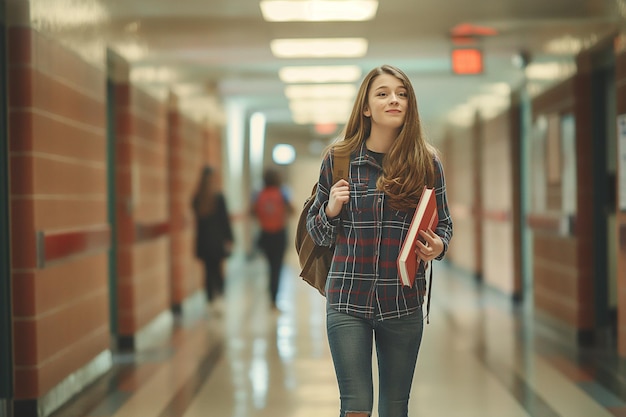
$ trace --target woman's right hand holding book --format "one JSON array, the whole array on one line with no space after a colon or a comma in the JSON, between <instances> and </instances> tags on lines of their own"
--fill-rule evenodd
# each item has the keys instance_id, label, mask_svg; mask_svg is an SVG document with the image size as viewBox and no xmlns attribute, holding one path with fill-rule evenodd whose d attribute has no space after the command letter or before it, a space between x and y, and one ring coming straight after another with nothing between
<instances>
[{"instance_id":1,"label":"woman's right hand holding book","mask_svg":"<svg viewBox=\"0 0 626 417\"><path fill-rule=\"evenodd\" d=\"M425 262L431 261L441 254L444 248L441 238L430 229L425 230L420 230L419 233L421 239L416 239L415 244L416 248L416 252L419 258Z\"/></svg>"}]
</instances>

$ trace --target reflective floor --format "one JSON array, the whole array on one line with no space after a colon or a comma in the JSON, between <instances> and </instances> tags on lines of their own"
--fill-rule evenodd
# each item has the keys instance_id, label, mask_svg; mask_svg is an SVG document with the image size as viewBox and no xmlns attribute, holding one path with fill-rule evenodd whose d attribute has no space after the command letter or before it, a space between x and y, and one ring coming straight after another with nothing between
<instances>
[{"instance_id":1,"label":"reflective floor","mask_svg":"<svg viewBox=\"0 0 626 417\"><path fill-rule=\"evenodd\" d=\"M52 417L324 417L339 416L338 392L325 334L324 298L301 281L292 260L283 270L278 312L272 311L266 293L266 268L261 258L247 262L232 260L228 266L227 292L221 315L203 305L197 314L187 315L163 345L137 353L116 355L115 369L76 397ZM589 417L626 416L626 365L609 351L597 349L578 349L556 337L555 333L527 318L533 316L513 307L499 295L477 289L471 279L443 265L436 265L430 323L426 326L413 386L409 415L413 417Z\"/></svg>"}]
</instances>

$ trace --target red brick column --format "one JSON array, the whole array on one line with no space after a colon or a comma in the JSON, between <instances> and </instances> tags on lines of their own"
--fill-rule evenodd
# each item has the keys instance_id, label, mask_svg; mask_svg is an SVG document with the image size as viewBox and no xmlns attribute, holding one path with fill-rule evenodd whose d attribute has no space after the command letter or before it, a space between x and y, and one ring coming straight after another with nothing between
<instances>
[{"instance_id":1,"label":"red brick column","mask_svg":"<svg viewBox=\"0 0 626 417\"><path fill-rule=\"evenodd\" d=\"M116 194L118 281L118 324L119 342L122 347L135 348L139 332L165 312L169 312L170 302L170 264L168 163L167 148L167 104L134 86L128 80L128 65L120 58L115 61L114 97L116 112L116 168Z\"/></svg>"},{"instance_id":2,"label":"red brick column","mask_svg":"<svg viewBox=\"0 0 626 417\"><path fill-rule=\"evenodd\" d=\"M213 166L220 182L220 155L214 155L211 151L210 136L205 121L194 119L181 113L178 101L172 95L168 115L168 139L170 203L170 217L171 227L170 234L172 243L170 254L172 265L171 283L172 289L172 305L175 311L179 311L184 301L200 292L204 298L204 272L202 264L195 258L195 221L191 203L199 182L202 169L206 165Z\"/></svg>"}]
</instances>

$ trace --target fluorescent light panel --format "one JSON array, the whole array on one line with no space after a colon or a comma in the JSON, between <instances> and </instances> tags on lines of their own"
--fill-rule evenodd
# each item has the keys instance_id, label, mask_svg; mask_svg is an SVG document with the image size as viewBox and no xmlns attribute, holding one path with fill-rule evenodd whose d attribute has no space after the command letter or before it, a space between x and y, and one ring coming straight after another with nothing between
<instances>
[{"instance_id":1,"label":"fluorescent light panel","mask_svg":"<svg viewBox=\"0 0 626 417\"><path fill-rule=\"evenodd\" d=\"M305 112L314 113L341 112L342 114L349 113L352 107L352 100L346 99L304 99L302 100L292 100L289 102L289 106L292 112Z\"/></svg>"},{"instance_id":2,"label":"fluorescent light panel","mask_svg":"<svg viewBox=\"0 0 626 417\"><path fill-rule=\"evenodd\" d=\"M322 114L300 113L292 113L292 119L294 123L302 125L334 124L343 124L347 122L349 115L345 115L340 113L326 113Z\"/></svg>"},{"instance_id":3,"label":"fluorescent light panel","mask_svg":"<svg viewBox=\"0 0 626 417\"><path fill-rule=\"evenodd\" d=\"M270 46L273 54L279 58L318 58L341 57L362 57L367 53L368 43L366 39L362 38L310 38L308 39L276 39L271 41Z\"/></svg>"},{"instance_id":4,"label":"fluorescent light panel","mask_svg":"<svg viewBox=\"0 0 626 417\"><path fill-rule=\"evenodd\" d=\"M171 86L172 90L179 96L186 96L197 95L203 93L203 88L200 84L186 83L178 83Z\"/></svg>"},{"instance_id":5,"label":"fluorescent light panel","mask_svg":"<svg viewBox=\"0 0 626 417\"><path fill-rule=\"evenodd\" d=\"M348 120L353 104L351 99L342 99L333 98L329 99L319 99L291 100L289 106L294 122L300 124L334 123L343 124Z\"/></svg>"},{"instance_id":6,"label":"fluorescent light panel","mask_svg":"<svg viewBox=\"0 0 626 417\"><path fill-rule=\"evenodd\" d=\"M279 78L286 83L329 83L333 82L346 83L357 81L361 76L361 70L358 66L350 65L345 66L304 66L300 67L294 66L290 66L284 67L279 70Z\"/></svg>"},{"instance_id":7,"label":"fluorescent light panel","mask_svg":"<svg viewBox=\"0 0 626 417\"><path fill-rule=\"evenodd\" d=\"M178 77L176 71L168 67L162 67L147 66L143 67L136 67L131 69L130 74L130 78L132 82L145 83L175 83Z\"/></svg>"},{"instance_id":8,"label":"fluorescent light panel","mask_svg":"<svg viewBox=\"0 0 626 417\"><path fill-rule=\"evenodd\" d=\"M552 81L566 78L576 72L577 67L575 62L570 62L555 61L551 62L543 62L531 63L525 70L526 77L530 80Z\"/></svg>"},{"instance_id":9,"label":"fluorescent light panel","mask_svg":"<svg viewBox=\"0 0 626 417\"><path fill-rule=\"evenodd\" d=\"M325 0L293 1L271 0L260 1L260 5L263 16L266 21L280 22L293 21L364 21L373 19L377 13L378 1L374 0L339 0L331 1Z\"/></svg>"},{"instance_id":10,"label":"fluorescent light panel","mask_svg":"<svg viewBox=\"0 0 626 417\"><path fill-rule=\"evenodd\" d=\"M285 95L289 100L304 99L336 99L340 100L345 99L352 100L356 95L356 87L352 84L314 84L312 85L288 85L285 89Z\"/></svg>"}]
</instances>

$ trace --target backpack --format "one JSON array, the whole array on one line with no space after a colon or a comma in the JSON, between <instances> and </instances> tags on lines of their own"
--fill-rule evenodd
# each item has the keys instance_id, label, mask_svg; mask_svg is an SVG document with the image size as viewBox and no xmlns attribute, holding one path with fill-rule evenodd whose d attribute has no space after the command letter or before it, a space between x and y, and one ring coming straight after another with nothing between
<instances>
[{"instance_id":1,"label":"backpack","mask_svg":"<svg viewBox=\"0 0 626 417\"><path fill-rule=\"evenodd\" d=\"M334 247L319 246L315 244L307 230L306 225L306 219L310 208L314 202L317 188L317 183L315 183L310 196L306 200L303 208L299 216L296 232L295 245L298 256L301 269L300 276L306 282L318 290L321 294L325 296L325 287L334 251ZM349 156L334 155L332 183L336 182L340 179L347 179L349 175Z\"/></svg>"},{"instance_id":2,"label":"backpack","mask_svg":"<svg viewBox=\"0 0 626 417\"><path fill-rule=\"evenodd\" d=\"M266 232L272 233L280 231L284 229L286 225L287 209L284 195L279 187L265 187L258 195L254 205L255 213L261 229Z\"/></svg>"}]
</instances>

